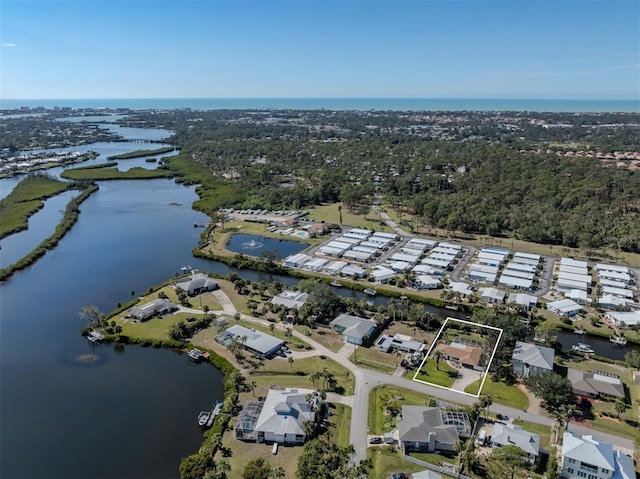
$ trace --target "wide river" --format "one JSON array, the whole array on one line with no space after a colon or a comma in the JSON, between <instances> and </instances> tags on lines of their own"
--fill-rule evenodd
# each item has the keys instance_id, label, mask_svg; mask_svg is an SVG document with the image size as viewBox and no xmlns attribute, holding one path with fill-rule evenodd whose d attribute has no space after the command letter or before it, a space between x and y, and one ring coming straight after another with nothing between
<instances>
[{"instance_id":1,"label":"wide river","mask_svg":"<svg viewBox=\"0 0 640 479\"><path fill-rule=\"evenodd\" d=\"M207 222L208 217L189 208L197 198L193 187L182 186L169 179L100 182L100 190L83 203L79 221L53 251L0 286L0 478L151 478L178 477L179 459L198 450L202 437L195 420L200 410L210 408L223 394L223 376L208 364L193 366L185 356L170 351L130 346L121 349L109 344L93 346L79 334L83 323L77 311L92 303L106 313L130 298L130 291L140 292L171 277L184 265L225 274L232 270L226 265L193 258L191 252L202 230L193 228L193 222ZM107 154L156 146L133 143L87 145L103 155L91 163L102 161ZM298 280L241 270L242 277L252 280L279 280L292 285ZM50 234L56 222L35 221L32 234L42 239ZM7 195L18 178L0 180L0 189ZM363 293L339 289L339 293L362 299ZM82 359L90 353L98 358L90 363ZM144 163L139 160L127 160L127 166ZM452 311L430 309L442 316ZM376 305L387 301L380 296L375 298ZM150 138L157 139L158 131L151 130ZM63 206L53 203L54 214Z\"/></svg>"}]
</instances>

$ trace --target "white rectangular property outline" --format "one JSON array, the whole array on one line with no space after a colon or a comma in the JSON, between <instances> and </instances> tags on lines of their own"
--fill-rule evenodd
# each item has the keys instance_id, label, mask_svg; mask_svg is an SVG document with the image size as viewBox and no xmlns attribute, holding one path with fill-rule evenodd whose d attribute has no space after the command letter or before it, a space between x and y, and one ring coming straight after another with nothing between
<instances>
[{"instance_id":1,"label":"white rectangular property outline","mask_svg":"<svg viewBox=\"0 0 640 479\"><path fill-rule=\"evenodd\" d=\"M472 322L457 318L447 317L438 334L432 343L427 353L420 366L417 370L412 380L424 384L448 390L453 392L460 393L473 397L478 398L482 390L491 365L501 339L504 329ZM466 324L495 330L500 332L494 347L488 364L476 395L462 391L418 379L416 379L418 374L429 357L432 350L438 341L449 321L449 320Z\"/></svg>"}]
</instances>

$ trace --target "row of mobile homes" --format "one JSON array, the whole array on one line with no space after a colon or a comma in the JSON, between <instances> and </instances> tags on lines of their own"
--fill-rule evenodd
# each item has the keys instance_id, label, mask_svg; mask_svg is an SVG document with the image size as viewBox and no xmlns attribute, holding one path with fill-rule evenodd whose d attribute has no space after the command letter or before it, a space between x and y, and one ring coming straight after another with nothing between
<instances>
[{"instance_id":1,"label":"row of mobile homes","mask_svg":"<svg viewBox=\"0 0 640 479\"><path fill-rule=\"evenodd\" d=\"M547 309L561 316L571 317L581 312L584 312L584 309L578 304L574 301L570 299L564 299L547 303Z\"/></svg>"}]
</instances>

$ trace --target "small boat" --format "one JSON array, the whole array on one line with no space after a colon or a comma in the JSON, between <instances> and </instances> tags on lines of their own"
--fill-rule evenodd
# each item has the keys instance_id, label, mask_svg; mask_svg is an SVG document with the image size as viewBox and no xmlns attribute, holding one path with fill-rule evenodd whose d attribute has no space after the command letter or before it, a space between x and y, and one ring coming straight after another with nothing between
<instances>
[{"instance_id":1,"label":"small boat","mask_svg":"<svg viewBox=\"0 0 640 479\"><path fill-rule=\"evenodd\" d=\"M625 337L621 335L614 335L610 337L610 342L614 344L615 345L624 346L628 343Z\"/></svg>"},{"instance_id":2,"label":"small boat","mask_svg":"<svg viewBox=\"0 0 640 479\"><path fill-rule=\"evenodd\" d=\"M377 295L377 291L376 290L371 288L368 288L364 290L364 293L370 296L375 296Z\"/></svg>"},{"instance_id":3,"label":"small boat","mask_svg":"<svg viewBox=\"0 0 640 479\"><path fill-rule=\"evenodd\" d=\"M342 287L342 283L339 281L335 280L331 282L330 281L330 285L338 288Z\"/></svg>"},{"instance_id":4,"label":"small boat","mask_svg":"<svg viewBox=\"0 0 640 479\"><path fill-rule=\"evenodd\" d=\"M534 342L542 344L546 343L546 342L545 338L538 336L534 336Z\"/></svg>"},{"instance_id":5,"label":"small boat","mask_svg":"<svg viewBox=\"0 0 640 479\"><path fill-rule=\"evenodd\" d=\"M445 309L447 309L457 311L459 309L458 306L459 305L445 305Z\"/></svg>"},{"instance_id":6,"label":"small boat","mask_svg":"<svg viewBox=\"0 0 640 479\"><path fill-rule=\"evenodd\" d=\"M180 268L181 271L186 272L192 271L193 268L190 266L184 266Z\"/></svg>"},{"instance_id":7,"label":"small boat","mask_svg":"<svg viewBox=\"0 0 640 479\"><path fill-rule=\"evenodd\" d=\"M591 354L595 352L594 351L588 344L582 343L578 343L572 346L572 350L580 352L587 354Z\"/></svg>"},{"instance_id":8,"label":"small boat","mask_svg":"<svg viewBox=\"0 0 640 479\"><path fill-rule=\"evenodd\" d=\"M579 327L575 327L573 332L575 333L573 334L584 335L586 333L585 330Z\"/></svg>"},{"instance_id":9,"label":"small boat","mask_svg":"<svg viewBox=\"0 0 640 479\"><path fill-rule=\"evenodd\" d=\"M199 361L202 356L203 356L203 352L198 349L194 348L195 349L190 350L187 354L189 358L190 359L194 361Z\"/></svg>"},{"instance_id":10,"label":"small boat","mask_svg":"<svg viewBox=\"0 0 640 479\"><path fill-rule=\"evenodd\" d=\"M104 335L101 333L97 331L90 331L87 336L88 340L92 342L98 342L104 340Z\"/></svg>"},{"instance_id":11,"label":"small boat","mask_svg":"<svg viewBox=\"0 0 640 479\"><path fill-rule=\"evenodd\" d=\"M198 416L198 422L199 426L205 426L207 423L211 415L211 411L201 411Z\"/></svg>"}]
</instances>

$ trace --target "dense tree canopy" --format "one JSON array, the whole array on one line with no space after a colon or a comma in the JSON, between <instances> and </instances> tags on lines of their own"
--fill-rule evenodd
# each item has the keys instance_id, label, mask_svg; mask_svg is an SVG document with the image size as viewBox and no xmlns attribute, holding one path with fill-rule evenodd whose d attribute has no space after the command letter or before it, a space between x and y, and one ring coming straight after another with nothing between
<instances>
[{"instance_id":1,"label":"dense tree canopy","mask_svg":"<svg viewBox=\"0 0 640 479\"><path fill-rule=\"evenodd\" d=\"M560 411L572 403L574 399L574 395L570 381L554 372L546 372L530 376L524 381L527 388L537 397L544 401L544 407L551 412L555 412Z\"/></svg>"}]
</instances>

